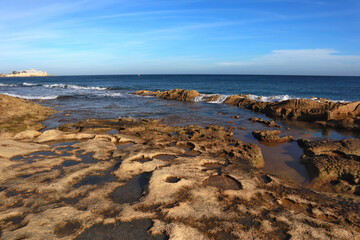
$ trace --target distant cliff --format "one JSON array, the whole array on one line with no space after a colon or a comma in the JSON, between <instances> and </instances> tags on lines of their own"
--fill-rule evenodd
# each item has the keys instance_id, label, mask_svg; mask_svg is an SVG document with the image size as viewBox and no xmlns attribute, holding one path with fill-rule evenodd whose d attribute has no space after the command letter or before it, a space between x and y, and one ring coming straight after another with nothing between
<instances>
[{"instance_id":1,"label":"distant cliff","mask_svg":"<svg viewBox=\"0 0 360 240\"><path fill-rule=\"evenodd\" d=\"M44 71L38 71L34 69L28 69L30 70L14 71L10 74L0 74L0 77L37 77L50 76Z\"/></svg>"}]
</instances>

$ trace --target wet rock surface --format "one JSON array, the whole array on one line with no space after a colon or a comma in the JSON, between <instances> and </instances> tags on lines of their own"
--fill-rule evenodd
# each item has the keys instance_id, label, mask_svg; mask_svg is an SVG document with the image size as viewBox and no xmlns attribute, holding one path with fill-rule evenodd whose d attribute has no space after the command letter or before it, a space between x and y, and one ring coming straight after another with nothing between
<instances>
[{"instance_id":1,"label":"wet rock surface","mask_svg":"<svg viewBox=\"0 0 360 240\"><path fill-rule=\"evenodd\" d=\"M328 190L340 193L345 193L353 195L360 196L360 139L347 139L340 141L316 141L300 140L299 144L304 150L304 154L302 157L302 161L306 166L313 180L314 187L318 189L324 188L328 188Z\"/></svg>"},{"instance_id":2,"label":"wet rock surface","mask_svg":"<svg viewBox=\"0 0 360 240\"><path fill-rule=\"evenodd\" d=\"M0 157L0 215L1 237L5 239L200 239L303 239L329 239L357 239L360 233L359 199L355 196L351 199L317 192L266 173L260 169L264 164L260 148L256 145L245 143L233 138L231 131L219 126L200 127L195 125L185 126L168 126L156 120L119 118L107 120L91 119L61 126L56 134L46 134L20 140L10 140L7 147L21 143L46 145L45 149ZM343 153L355 158L357 145L346 141ZM43 139L53 139L49 143Z\"/></svg>"},{"instance_id":3,"label":"wet rock surface","mask_svg":"<svg viewBox=\"0 0 360 240\"><path fill-rule=\"evenodd\" d=\"M261 118L253 117L249 119L250 121L255 122L261 123L270 127L274 127L281 128L281 126L277 124L273 121L268 120L264 120Z\"/></svg>"},{"instance_id":4,"label":"wet rock surface","mask_svg":"<svg viewBox=\"0 0 360 240\"><path fill-rule=\"evenodd\" d=\"M224 102L225 103L252 110L256 112L260 112L274 118L313 122L322 126L347 129L356 131L360 131L360 101L346 103L338 102L333 102L326 99L292 99L280 102L265 102L254 100L249 98L249 95L231 95L226 98ZM191 101L200 95L196 90L190 90L175 89L173 90L152 92L150 91L137 91L135 94L139 95L160 97L166 99L171 99L185 101ZM206 101L213 101L212 98ZM264 121L265 124L268 124Z\"/></svg>"},{"instance_id":5,"label":"wet rock surface","mask_svg":"<svg viewBox=\"0 0 360 240\"><path fill-rule=\"evenodd\" d=\"M252 133L254 137L260 141L265 142L280 143L291 142L295 139L294 138L293 136L286 136L280 137L281 131L275 130L267 130L263 131L259 130L260 131L253 131Z\"/></svg>"}]
</instances>

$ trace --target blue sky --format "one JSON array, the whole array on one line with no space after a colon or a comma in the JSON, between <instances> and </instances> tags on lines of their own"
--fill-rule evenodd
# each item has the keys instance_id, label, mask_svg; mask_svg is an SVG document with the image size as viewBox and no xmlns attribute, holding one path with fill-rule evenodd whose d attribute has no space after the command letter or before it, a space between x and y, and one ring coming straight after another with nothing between
<instances>
[{"instance_id":1,"label":"blue sky","mask_svg":"<svg viewBox=\"0 0 360 240\"><path fill-rule=\"evenodd\" d=\"M238 74L273 74L360 75L360 0L181 0L101 0L10 0L0 0L0 72L7 73L11 71L33 68L47 71L51 74L60 75L84 74L183 73Z\"/></svg>"}]
</instances>

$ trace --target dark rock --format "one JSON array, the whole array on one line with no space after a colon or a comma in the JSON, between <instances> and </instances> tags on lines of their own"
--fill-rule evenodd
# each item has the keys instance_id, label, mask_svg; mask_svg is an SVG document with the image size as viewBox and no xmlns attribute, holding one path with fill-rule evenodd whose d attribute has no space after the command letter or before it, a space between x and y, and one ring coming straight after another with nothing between
<instances>
[{"instance_id":1,"label":"dark rock","mask_svg":"<svg viewBox=\"0 0 360 240\"><path fill-rule=\"evenodd\" d=\"M294 138L293 136L288 136L280 137L279 135L281 132L277 130L275 130L269 131L271 130L262 131L258 130L260 131L253 131L252 133L254 137L260 141L266 142L283 143L287 142L291 142L295 139Z\"/></svg>"},{"instance_id":2,"label":"dark rock","mask_svg":"<svg viewBox=\"0 0 360 240\"><path fill-rule=\"evenodd\" d=\"M304 150L304 154L302 157L302 163L305 164L310 174L313 179L313 183L316 188L321 188L322 185L329 185L330 190L341 193L355 194L356 189L359 185L360 179L360 139L348 139L340 141L331 141L327 140L323 141L315 141L311 142L307 140L301 140L297 142Z\"/></svg>"}]
</instances>

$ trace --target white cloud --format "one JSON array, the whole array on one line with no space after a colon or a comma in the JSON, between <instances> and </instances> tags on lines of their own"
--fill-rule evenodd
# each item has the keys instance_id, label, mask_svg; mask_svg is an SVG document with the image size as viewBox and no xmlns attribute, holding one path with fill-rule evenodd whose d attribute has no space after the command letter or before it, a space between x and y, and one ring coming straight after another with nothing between
<instances>
[{"instance_id":1,"label":"white cloud","mask_svg":"<svg viewBox=\"0 0 360 240\"><path fill-rule=\"evenodd\" d=\"M338 51L330 49L303 49L299 50L274 50L271 54L256 58L249 61L229 62L220 62L217 64L230 70L236 70L247 71L251 73L288 74L297 74L342 75L360 75L360 55L341 55Z\"/></svg>"}]
</instances>

